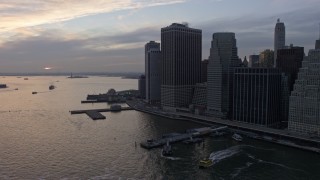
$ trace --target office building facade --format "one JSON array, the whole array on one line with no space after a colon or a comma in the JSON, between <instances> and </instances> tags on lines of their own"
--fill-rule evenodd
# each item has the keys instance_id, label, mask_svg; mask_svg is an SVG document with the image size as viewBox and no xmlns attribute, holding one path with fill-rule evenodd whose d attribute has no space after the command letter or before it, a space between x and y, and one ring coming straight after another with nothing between
<instances>
[{"instance_id":1,"label":"office building facade","mask_svg":"<svg viewBox=\"0 0 320 180\"><path fill-rule=\"evenodd\" d=\"M202 83L207 82L207 74L208 64L208 60L206 59L202 61L201 64L201 81Z\"/></svg>"},{"instance_id":2,"label":"office building facade","mask_svg":"<svg viewBox=\"0 0 320 180\"><path fill-rule=\"evenodd\" d=\"M161 96L161 62L162 58L160 48L160 43L157 43L153 41L151 41L145 45L145 59L146 65L145 63L146 68L145 72L146 76L146 101L149 103L155 103L160 102Z\"/></svg>"},{"instance_id":3,"label":"office building facade","mask_svg":"<svg viewBox=\"0 0 320 180\"><path fill-rule=\"evenodd\" d=\"M248 67L259 67L259 55L251 55L250 54L249 59Z\"/></svg>"},{"instance_id":4,"label":"office building facade","mask_svg":"<svg viewBox=\"0 0 320 180\"><path fill-rule=\"evenodd\" d=\"M289 124L288 129L293 132L313 136L320 136L320 49L316 49L314 50L310 50L307 57L305 57L302 63L302 66L299 71L297 80L294 85L294 89L291 93L289 104Z\"/></svg>"},{"instance_id":5,"label":"office building facade","mask_svg":"<svg viewBox=\"0 0 320 180\"><path fill-rule=\"evenodd\" d=\"M158 43L154 41L149 41L149 42L145 44L145 69L146 87L146 98L147 102L149 102L151 101L151 97L149 96L153 95L151 88L151 87L155 85L150 83L153 82L151 81L159 79L157 77L158 73L160 76L161 72L158 72L158 69L151 69L152 66L153 68L155 63L156 65L158 60L157 57L160 51L160 43ZM152 55L148 53L151 49L153 52L153 54ZM152 58L157 58L155 59L150 59ZM155 72L150 72L152 70ZM154 76L150 76L153 74ZM154 75L155 73L156 75ZM161 77L160 78L161 80ZM159 91L160 93L160 90ZM160 98L160 95L159 96Z\"/></svg>"},{"instance_id":6,"label":"office building facade","mask_svg":"<svg viewBox=\"0 0 320 180\"><path fill-rule=\"evenodd\" d=\"M273 68L235 68L234 79L233 110L233 120L242 122L252 124L269 127L279 127L281 119L280 118L280 108L281 86L281 74L279 69Z\"/></svg>"},{"instance_id":7,"label":"office building facade","mask_svg":"<svg viewBox=\"0 0 320 180\"><path fill-rule=\"evenodd\" d=\"M183 107L187 107L191 104L192 98L193 89L196 83L200 83L201 79L202 39L202 31L198 29L190 28L184 24L173 23L173 24L167 27L161 29L161 40L162 62L162 73L161 96L161 104L163 109L175 111L177 107L178 108Z\"/></svg>"},{"instance_id":8,"label":"office building facade","mask_svg":"<svg viewBox=\"0 0 320 180\"><path fill-rule=\"evenodd\" d=\"M231 116L232 111L233 79L234 68L240 66L240 62L237 53L237 49L235 35L234 33L214 33L213 38L211 44L210 54L208 66L207 93L207 114L210 115L223 118L227 118Z\"/></svg>"},{"instance_id":9,"label":"office building facade","mask_svg":"<svg viewBox=\"0 0 320 180\"><path fill-rule=\"evenodd\" d=\"M288 82L290 93L293 89L293 86L295 81L297 77L298 72L301 67L304 56L304 48L302 47L294 47L292 44L291 46L283 48L284 49L279 49L277 55L277 61L276 67L280 69L282 71L281 72L285 73L288 78Z\"/></svg>"}]
</instances>

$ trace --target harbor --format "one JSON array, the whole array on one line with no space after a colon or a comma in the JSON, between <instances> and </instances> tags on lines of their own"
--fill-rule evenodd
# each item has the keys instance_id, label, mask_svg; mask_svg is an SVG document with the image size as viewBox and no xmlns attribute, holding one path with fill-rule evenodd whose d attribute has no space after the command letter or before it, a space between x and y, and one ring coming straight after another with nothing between
<instances>
[{"instance_id":1,"label":"harbor","mask_svg":"<svg viewBox=\"0 0 320 180\"><path fill-rule=\"evenodd\" d=\"M193 114L189 113L177 112L165 112L160 109L155 107L151 107L143 102L138 100L128 101L127 102L128 105L138 111L143 112L176 120L181 120L197 122L202 124L209 125L213 125L228 126L229 131L238 132L244 135L254 139L261 140L276 144L308 151L320 154L320 139L310 136L311 137L295 134L291 134L288 130L268 128L269 127L258 126L250 124L242 123L236 121L226 120L218 118Z\"/></svg>"}]
</instances>

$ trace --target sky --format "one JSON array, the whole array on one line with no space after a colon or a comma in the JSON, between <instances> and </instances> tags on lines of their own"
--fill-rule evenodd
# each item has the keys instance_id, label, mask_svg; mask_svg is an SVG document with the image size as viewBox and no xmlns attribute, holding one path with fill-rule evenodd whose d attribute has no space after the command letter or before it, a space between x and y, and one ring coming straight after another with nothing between
<instances>
[{"instance_id":1,"label":"sky","mask_svg":"<svg viewBox=\"0 0 320 180\"><path fill-rule=\"evenodd\" d=\"M144 45L149 41L154 40L160 42L161 36L160 29L174 23L188 22L190 27L202 30L202 59L206 59L209 55L210 43L214 32L232 32L236 33L238 52L240 58L254 54L258 54L265 49L273 49L273 39L274 27L278 18L286 24L286 43L305 47L305 53L314 47L315 40L319 38L320 8L320 0L92 0L88 1L74 0L0 0L0 73L44 73L49 72L53 73L72 72L144 72Z\"/></svg>"}]
</instances>

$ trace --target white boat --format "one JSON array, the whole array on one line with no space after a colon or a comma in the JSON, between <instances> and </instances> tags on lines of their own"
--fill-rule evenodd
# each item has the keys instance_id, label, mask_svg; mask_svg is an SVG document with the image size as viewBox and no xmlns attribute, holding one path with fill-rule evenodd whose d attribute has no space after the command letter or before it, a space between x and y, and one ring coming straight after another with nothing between
<instances>
[{"instance_id":1,"label":"white boat","mask_svg":"<svg viewBox=\"0 0 320 180\"><path fill-rule=\"evenodd\" d=\"M232 136L233 139L240 142L243 140L242 136L241 136L238 134L234 133Z\"/></svg>"}]
</instances>

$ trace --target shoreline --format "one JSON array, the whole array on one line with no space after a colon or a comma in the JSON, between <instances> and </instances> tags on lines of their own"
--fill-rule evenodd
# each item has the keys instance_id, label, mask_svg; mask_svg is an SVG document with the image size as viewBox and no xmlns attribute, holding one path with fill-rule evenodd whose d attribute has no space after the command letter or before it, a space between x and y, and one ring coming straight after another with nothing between
<instances>
[{"instance_id":1,"label":"shoreline","mask_svg":"<svg viewBox=\"0 0 320 180\"><path fill-rule=\"evenodd\" d=\"M204 125L221 125L228 126L231 131L235 132L239 132L250 138L280 145L294 148L320 154L320 139L312 139L305 136L297 135L290 134L287 130L275 129L265 127L228 120L223 120L218 118L196 115L187 113L167 112L158 109L154 110L150 110L141 106L146 104L139 100L133 100L131 101L127 101L127 105L137 111L138 111L153 115L167 118L175 120L195 122ZM257 137L249 136L245 134L258 134L262 136Z\"/></svg>"}]
</instances>

